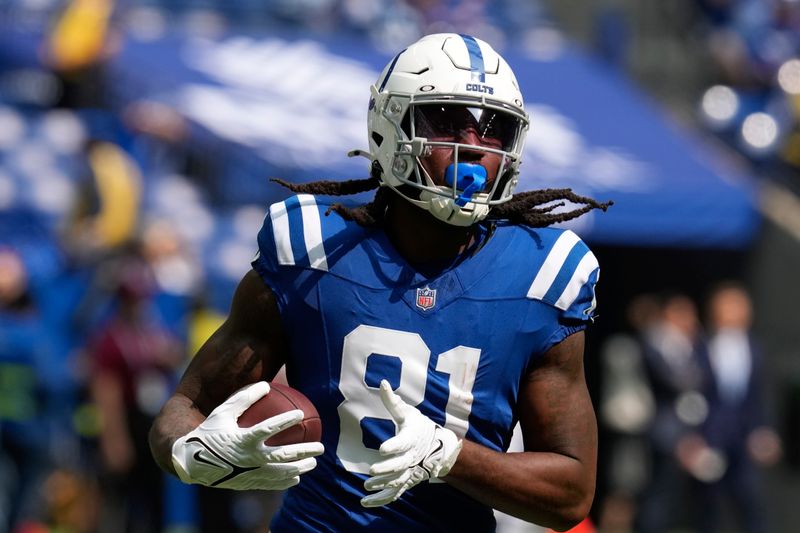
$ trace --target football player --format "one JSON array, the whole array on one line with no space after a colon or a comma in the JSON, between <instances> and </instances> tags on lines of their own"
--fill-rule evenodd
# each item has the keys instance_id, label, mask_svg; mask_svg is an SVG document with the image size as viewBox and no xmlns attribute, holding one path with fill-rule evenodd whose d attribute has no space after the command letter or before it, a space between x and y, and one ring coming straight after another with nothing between
<instances>
[{"instance_id":1,"label":"football player","mask_svg":"<svg viewBox=\"0 0 800 533\"><path fill-rule=\"evenodd\" d=\"M586 517L594 495L597 439L596 421L583 376L584 327L592 320L599 269L595 257L573 232L546 227L607 205L565 190L539 190L513 196L529 119L511 67L485 42L466 35L438 34L424 37L394 57L371 88L368 118L369 152L353 151L371 160L370 179L285 186L300 194L271 206L258 237L259 252L236 291L229 318L197 354L151 430L151 448L160 465L186 482L235 489L289 489L271 531L494 531L493 508L554 529L566 530ZM267 383L285 363L289 382L317 406L323 426L321 442L266 446L265 438L303 419L302 412L288 412L246 429L237 427L236 417L270 389ZM377 188L373 202L353 208L325 202L320 196L351 194ZM524 434L525 452L505 453L517 421ZM556 212L561 199L579 205L575 210Z\"/></svg>"}]
</instances>

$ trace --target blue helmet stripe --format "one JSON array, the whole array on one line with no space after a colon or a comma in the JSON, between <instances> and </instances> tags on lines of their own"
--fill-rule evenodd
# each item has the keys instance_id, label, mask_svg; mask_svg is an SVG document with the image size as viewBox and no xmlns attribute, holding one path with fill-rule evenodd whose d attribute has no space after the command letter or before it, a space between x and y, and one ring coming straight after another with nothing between
<instances>
[{"instance_id":1,"label":"blue helmet stripe","mask_svg":"<svg viewBox=\"0 0 800 533\"><path fill-rule=\"evenodd\" d=\"M383 80L380 85L379 92L383 91L388 80L391 75L400 56L406 50L404 49L394 57Z\"/></svg>"},{"instance_id":2,"label":"blue helmet stripe","mask_svg":"<svg viewBox=\"0 0 800 533\"><path fill-rule=\"evenodd\" d=\"M474 37L468 35L460 34L460 35L464 41L470 56L470 68L473 80L477 80L485 84L485 70L484 61L480 47Z\"/></svg>"}]
</instances>

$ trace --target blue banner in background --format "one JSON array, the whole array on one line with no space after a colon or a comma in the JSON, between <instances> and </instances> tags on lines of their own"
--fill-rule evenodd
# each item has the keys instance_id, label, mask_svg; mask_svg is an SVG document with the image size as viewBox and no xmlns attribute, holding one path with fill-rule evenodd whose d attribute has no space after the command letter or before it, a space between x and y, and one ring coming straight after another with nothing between
<instances>
[{"instance_id":1,"label":"blue banner in background","mask_svg":"<svg viewBox=\"0 0 800 533\"><path fill-rule=\"evenodd\" d=\"M575 53L566 52L553 61L531 61L512 55L509 60L517 69L532 124L526 147L521 180L522 189L571 186L577 193L603 200L613 199L615 204L606 214L594 212L577 220L577 226L589 240L619 244L738 248L751 240L759 223L754 204L756 185L752 177L733 165L712 141L672 122L625 79L610 69Z\"/></svg>"},{"instance_id":2,"label":"blue banner in background","mask_svg":"<svg viewBox=\"0 0 800 533\"><path fill-rule=\"evenodd\" d=\"M750 242L759 220L753 208L754 186L751 179L723 162L702 140L672 124L621 75L565 47L540 60L518 49L503 52L518 76L532 121L520 181L520 190L548 187L571 187L579 194L616 202L607 213L592 213L571 225L589 241L632 245L740 248ZM367 177L367 162L346 158L347 150L366 147L366 117L369 88L391 56L380 54L365 42L341 39L315 40L310 38L233 36L219 40L173 39L146 43L129 41L113 64L113 72L124 78L129 98L151 97L172 105L212 138L241 147L260 161L239 168L245 175L229 175L226 186L234 197L266 199L283 192L263 183L268 174L299 181Z\"/></svg>"},{"instance_id":3,"label":"blue banner in background","mask_svg":"<svg viewBox=\"0 0 800 533\"><path fill-rule=\"evenodd\" d=\"M367 147L366 117L370 86L391 58L357 37L311 38L306 34L232 35L215 40L172 35L155 40L137 40L129 35L108 69L110 88L121 103L150 98L167 104L189 120L193 147L213 155L219 166L213 185L215 203L232 206L255 203L263 205L285 196L286 191L268 181L269 177L282 177L292 181L364 178L369 173L367 160L346 158L347 150ZM569 224L590 242L640 246L742 248L751 241L760 220L754 208L756 185L751 177L726 161L705 139L673 123L620 73L563 45L545 51L510 47L502 52L516 72L532 120L522 166L519 190L549 187L571 187L577 194L616 202L607 213L593 212ZM371 195L362 193L356 200L367 200Z\"/></svg>"}]
</instances>

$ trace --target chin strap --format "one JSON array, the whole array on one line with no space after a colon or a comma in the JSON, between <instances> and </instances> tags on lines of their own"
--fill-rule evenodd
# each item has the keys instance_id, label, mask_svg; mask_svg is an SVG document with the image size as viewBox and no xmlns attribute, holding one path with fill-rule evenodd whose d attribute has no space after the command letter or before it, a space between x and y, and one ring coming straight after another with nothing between
<instances>
[{"instance_id":1,"label":"chin strap","mask_svg":"<svg viewBox=\"0 0 800 533\"><path fill-rule=\"evenodd\" d=\"M471 200L473 195L477 193L482 192L485 186L487 173L485 168L482 165L474 163L459 163L457 164L451 164L446 168L444 177L447 184L451 186L455 183L455 187L462 191L461 195L455 200L455 204L460 207L464 206Z\"/></svg>"}]
</instances>

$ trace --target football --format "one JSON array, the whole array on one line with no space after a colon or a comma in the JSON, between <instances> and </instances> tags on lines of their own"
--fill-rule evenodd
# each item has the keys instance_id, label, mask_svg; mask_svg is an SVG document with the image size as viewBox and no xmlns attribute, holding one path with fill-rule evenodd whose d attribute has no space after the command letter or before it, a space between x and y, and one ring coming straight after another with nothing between
<instances>
[{"instance_id":1,"label":"football","mask_svg":"<svg viewBox=\"0 0 800 533\"><path fill-rule=\"evenodd\" d=\"M270 382L270 392L258 400L242 413L238 419L238 425L244 428L251 427L267 419L282 413L296 409L302 410L305 416L301 422L278 433L266 440L266 444L273 446L319 441L321 437L321 422L317 410L308 398L299 391L287 385Z\"/></svg>"}]
</instances>

